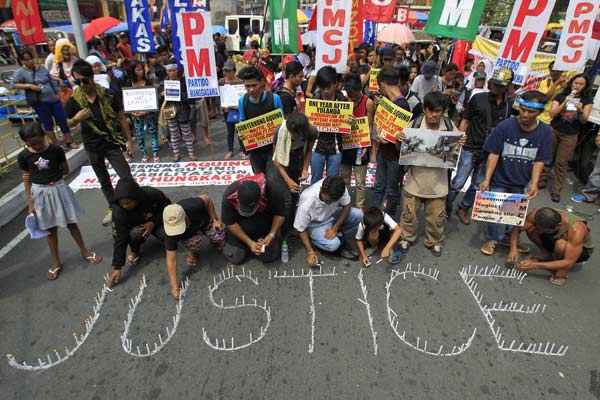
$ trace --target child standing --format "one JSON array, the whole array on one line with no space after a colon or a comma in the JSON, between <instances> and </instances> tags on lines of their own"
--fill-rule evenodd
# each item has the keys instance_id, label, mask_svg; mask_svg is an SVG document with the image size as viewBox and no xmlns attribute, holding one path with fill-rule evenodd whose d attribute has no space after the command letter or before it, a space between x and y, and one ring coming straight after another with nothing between
<instances>
[{"instance_id":1,"label":"child standing","mask_svg":"<svg viewBox=\"0 0 600 400\"><path fill-rule=\"evenodd\" d=\"M356 235L357 246L359 251L359 256L362 263L365 268L370 266L371 262L369 257L366 253L365 248L371 246L374 250L372 255L381 249L381 260L390 257L390 264L399 264L401 257L401 251L394 251L394 247L401 237L401 228L393 218L376 207L371 207L365 213L362 221L359 225Z\"/></svg>"},{"instance_id":2,"label":"child standing","mask_svg":"<svg viewBox=\"0 0 600 400\"><path fill-rule=\"evenodd\" d=\"M185 144L188 154L190 160L195 160L194 140L195 140L191 125L192 115L191 102L187 97L187 90L185 80L180 78L178 67L174 60L166 66L168 80L176 80L180 81L180 88L181 98L179 102L166 102L164 106L164 112L170 136L170 140L171 148L174 154L176 163L181 161L180 145Z\"/></svg>"},{"instance_id":3,"label":"child standing","mask_svg":"<svg viewBox=\"0 0 600 400\"><path fill-rule=\"evenodd\" d=\"M236 132L235 131L235 126L239 121L239 113L237 107L224 107L223 112L227 129L227 139L228 151L224 157L226 160L231 158L234 154L234 145ZM231 59L225 62L223 69L223 77L221 80L220 85L235 85L242 84L242 81L236 77L236 68L235 64ZM238 138L240 149L243 149L243 145Z\"/></svg>"},{"instance_id":4,"label":"child standing","mask_svg":"<svg viewBox=\"0 0 600 400\"><path fill-rule=\"evenodd\" d=\"M39 228L48 232L47 238L52 258L52 263L47 274L48 280L56 280L62 268L59 255L57 229L59 227L67 227L80 250L82 257L91 264L99 264L103 259L87 248L77 224L79 217L83 212L72 191L62 178L69 173L69 169L64 150L55 145L50 145L39 123L35 122L22 128L19 133L21 138L27 146L18 156L19 167L24 171L23 178L29 213L35 213Z\"/></svg>"},{"instance_id":5,"label":"child standing","mask_svg":"<svg viewBox=\"0 0 600 400\"><path fill-rule=\"evenodd\" d=\"M142 155L141 163L151 161L156 163L161 162L158 153L160 149L157 126L157 112L132 112L131 117L137 138L138 148ZM129 75L132 83L132 87L137 88L149 87L153 86L153 81L147 78L146 67L142 62L134 61L131 66ZM152 149L152 158L148 155L145 143L146 133L150 134Z\"/></svg>"}]
</instances>

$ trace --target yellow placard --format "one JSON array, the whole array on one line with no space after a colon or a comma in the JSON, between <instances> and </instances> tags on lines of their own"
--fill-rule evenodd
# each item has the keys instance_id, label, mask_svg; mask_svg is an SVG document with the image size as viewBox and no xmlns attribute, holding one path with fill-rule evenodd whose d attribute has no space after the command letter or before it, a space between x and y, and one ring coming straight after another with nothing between
<instances>
[{"instance_id":1,"label":"yellow placard","mask_svg":"<svg viewBox=\"0 0 600 400\"><path fill-rule=\"evenodd\" d=\"M274 140L274 136L284 120L283 113L280 108L275 110L249 120L248 120L237 123L236 128L238 135L242 141L246 150L249 151L272 144Z\"/></svg>"},{"instance_id":2,"label":"yellow placard","mask_svg":"<svg viewBox=\"0 0 600 400\"><path fill-rule=\"evenodd\" d=\"M368 117L360 117L352 120L351 125L351 134L342 136L342 145L344 150L359 148L369 147L371 145L370 136L370 132L368 120Z\"/></svg>"},{"instance_id":3,"label":"yellow placard","mask_svg":"<svg viewBox=\"0 0 600 400\"><path fill-rule=\"evenodd\" d=\"M396 135L405 128L407 127L412 117L412 113L401 108L385 97L382 97L379 102L375 115L375 125L377 132L379 138L391 143L397 143Z\"/></svg>"},{"instance_id":4,"label":"yellow placard","mask_svg":"<svg viewBox=\"0 0 600 400\"><path fill-rule=\"evenodd\" d=\"M312 99L306 99L305 113L313 126L320 132L347 134L351 132L350 120L353 114L353 102L332 101Z\"/></svg>"},{"instance_id":5,"label":"yellow placard","mask_svg":"<svg viewBox=\"0 0 600 400\"><path fill-rule=\"evenodd\" d=\"M369 92L374 93L378 93L379 91L379 87L377 78L379 73L380 69L372 68L371 69L369 73L369 84L368 88Z\"/></svg>"}]
</instances>

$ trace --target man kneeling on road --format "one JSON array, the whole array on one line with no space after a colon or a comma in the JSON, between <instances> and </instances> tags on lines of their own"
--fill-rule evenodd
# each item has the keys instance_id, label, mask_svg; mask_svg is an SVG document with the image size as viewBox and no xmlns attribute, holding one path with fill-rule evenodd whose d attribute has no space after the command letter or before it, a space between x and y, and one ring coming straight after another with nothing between
<instances>
[{"instance_id":1,"label":"man kneeling on road","mask_svg":"<svg viewBox=\"0 0 600 400\"><path fill-rule=\"evenodd\" d=\"M165 240L167 270L169 277L172 297L179 300L180 288L177 278L177 253L178 243L182 243L188 250L187 261L188 268L192 269L196 268L200 251L208 246L209 241L218 251L223 248L225 235L224 227L217 214L212 200L206 195L181 200L175 204L170 205L165 208L163 213L164 229L167 236Z\"/></svg>"},{"instance_id":2,"label":"man kneeling on road","mask_svg":"<svg viewBox=\"0 0 600 400\"><path fill-rule=\"evenodd\" d=\"M577 264L588 260L593 252L590 229L586 221L575 216L565 211L559 211L552 208L544 207L530 212L527 216L524 228L517 227L512 231L511 240L511 247L507 262L513 264L517 262L518 256L517 244L521 231L525 230L529 239L539 247L544 253L543 259L532 258L524 260L518 263L518 270L523 271L542 269L551 272L550 283L561 286L565 284L570 270Z\"/></svg>"},{"instance_id":3,"label":"man kneeling on road","mask_svg":"<svg viewBox=\"0 0 600 400\"><path fill-rule=\"evenodd\" d=\"M229 262L236 265L242 264L249 255L253 254L266 264L276 261L281 255L281 230L290 209L291 198L287 189L277 180L267 180L265 174L261 173L237 181L228 186L223 196L221 213L223 222L227 228L227 238L223 254Z\"/></svg>"},{"instance_id":4,"label":"man kneeling on road","mask_svg":"<svg viewBox=\"0 0 600 400\"><path fill-rule=\"evenodd\" d=\"M351 207L351 199L342 176L331 176L317 182L302 192L295 218L294 227L300 234L301 239L307 252L307 262L312 267L319 265L318 256L312 245L327 252L336 252L344 243L345 245L341 253L342 257L353 260L358 258L357 253L348 246L355 236L359 225L363 217L362 211ZM344 235L339 235L340 230ZM343 241L337 236L342 236Z\"/></svg>"}]
</instances>

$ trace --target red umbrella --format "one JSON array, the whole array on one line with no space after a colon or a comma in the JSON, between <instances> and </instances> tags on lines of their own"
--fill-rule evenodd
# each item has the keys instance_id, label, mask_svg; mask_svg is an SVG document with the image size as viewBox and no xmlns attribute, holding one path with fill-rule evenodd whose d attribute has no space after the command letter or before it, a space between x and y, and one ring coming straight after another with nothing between
<instances>
[{"instance_id":1,"label":"red umbrella","mask_svg":"<svg viewBox=\"0 0 600 400\"><path fill-rule=\"evenodd\" d=\"M11 19L4 22L0 25L0 28L11 28L16 29L16 24L14 20L15 19Z\"/></svg>"},{"instance_id":2,"label":"red umbrella","mask_svg":"<svg viewBox=\"0 0 600 400\"><path fill-rule=\"evenodd\" d=\"M116 18L110 17L102 17L91 21L84 29L84 39L87 43L94 37L102 34L111 28L118 25L122 22Z\"/></svg>"}]
</instances>

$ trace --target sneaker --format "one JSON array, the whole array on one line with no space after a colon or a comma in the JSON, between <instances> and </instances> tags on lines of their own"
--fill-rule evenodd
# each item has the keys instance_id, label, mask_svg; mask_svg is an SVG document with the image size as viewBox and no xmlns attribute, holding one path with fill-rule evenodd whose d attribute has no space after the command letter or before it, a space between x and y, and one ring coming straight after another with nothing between
<instances>
[{"instance_id":1,"label":"sneaker","mask_svg":"<svg viewBox=\"0 0 600 400\"><path fill-rule=\"evenodd\" d=\"M409 242L405 240L401 240L399 243L399 247L400 249L403 253L407 253L410 247L410 242Z\"/></svg>"},{"instance_id":2,"label":"sneaker","mask_svg":"<svg viewBox=\"0 0 600 400\"><path fill-rule=\"evenodd\" d=\"M389 259L389 263L392 265L397 265L401 263L403 255L404 255L402 251L399 249L395 249L392 253Z\"/></svg>"},{"instance_id":3,"label":"sneaker","mask_svg":"<svg viewBox=\"0 0 600 400\"><path fill-rule=\"evenodd\" d=\"M521 254L529 254L530 250L531 249L527 246L519 242L517 248L518 246L518 252ZM499 245L506 248L510 248L510 242L507 240L503 240L497 243L499 244Z\"/></svg>"},{"instance_id":4,"label":"sneaker","mask_svg":"<svg viewBox=\"0 0 600 400\"><path fill-rule=\"evenodd\" d=\"M574 194L571 198L572 201L576 203L592 203L595 201L592 201L585 195L581 193L582 194Z\"/></svg>"},{"instance_id":5,"label":"sneaker","mask_svg":"<svg viewBox=\"0 0 600 400\"><path fill-rule=\"evenodd\" d=\"M441 257L442 253L442 246L438 244L439 245L435 245L429 249L434 257Z\"/></svg>"},{"instance_id":6,"label":"sneaker","mask_svg":"<svg viewBox=\"0 0 600 400\"><path fill-rule=\"evenodd\" d=\"M460 208L456 211L456 215L460 222L465 225L469 225L470 223L470 217L467 210L465 209Z\"/></svg>"},{"instance_id":7,"label":"sneaker","mask_svg":"<svg viewBox=\"0 0 600 400\"><path fill-rule=\"evenodd\" d=\"M108 208L110 209L107 209L103 219L102 221L102 225L104 226L108 226L109 225L112 223L112 209Z\"/></svg>"},{"instance_id":8,"label":"sneaker","mask_svg":"<svg viewBox=\"0 0 600 400\"><path fill-rule=\"evenodd\" d=\"M495 254L497 242L493 240L492 240L485 242L480 249L480 250L484 255L491 256Z\"/></svg>"},{"instance_id":9,"label":"sneaker","mask_svg":"<svg viewBox=\"0 0 600 400\"><path fill-rule=\"evenodd\" d=\"M344 248L341 252L340 254L342 258L349 260L354 261L358 260L358 254L351 250L346 248Z\"/></svg>"}]
</instances>

